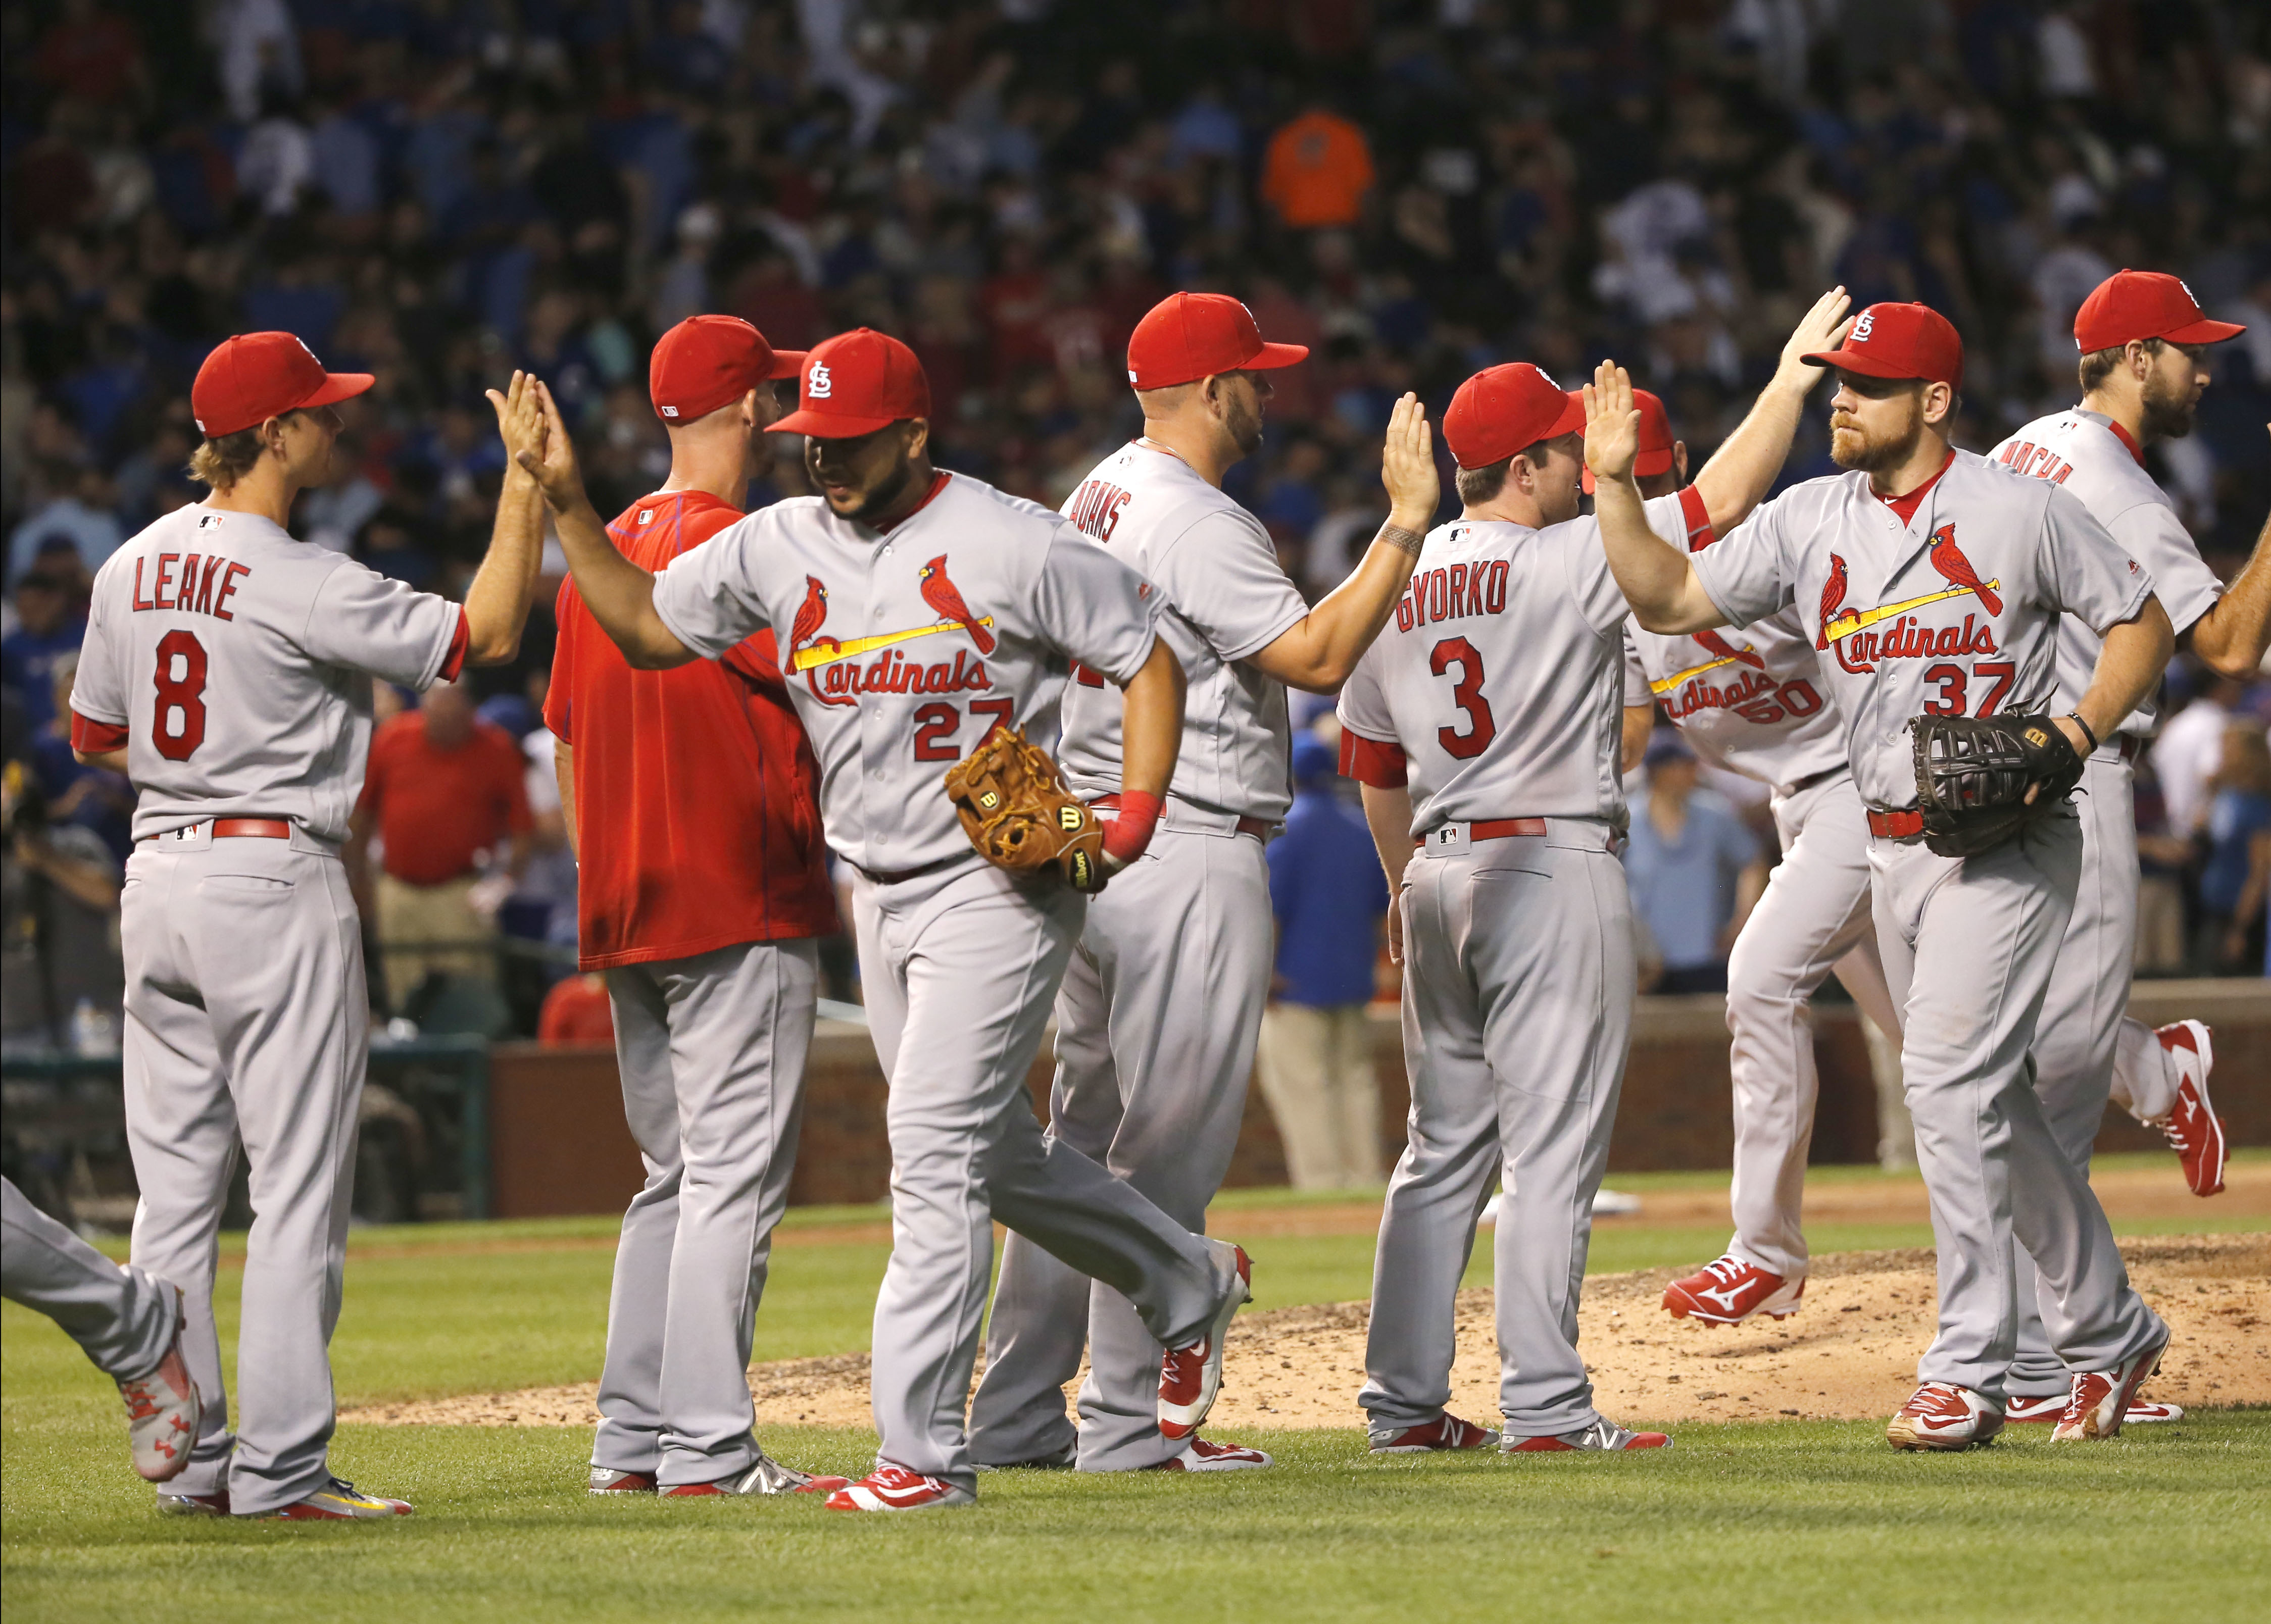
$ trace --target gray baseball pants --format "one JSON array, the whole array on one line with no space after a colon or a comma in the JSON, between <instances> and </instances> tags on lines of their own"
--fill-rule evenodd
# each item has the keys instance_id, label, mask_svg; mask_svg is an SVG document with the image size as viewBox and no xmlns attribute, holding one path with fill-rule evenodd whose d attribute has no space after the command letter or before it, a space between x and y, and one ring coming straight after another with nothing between
<instances>
[{"instance_id":1,"label":"gray baseball pants","mask_svg":"<svg viewBox=\"0 0 2271 1624\"><path fill-rule=\"evenodd\" d=\"M1145 855L1093 899L1057 1001L1057 1061L1048 1133L1128 1182L1184 1228L1199 1233L1235 1149L1271 967L1273 931L1263 845L1254 836L1189 826L1197 814L1175 807L1183 825L1161 827ZM987 1368L972 1406L972 1457L984 1465L1009 1465L1054 1453L1074 1440L1061 1388L1077 1373L1085 1344L1091 1370L1079 1394L1078 1465L1084 1471L1134 1470L1158 1465L1187 1447L1160 1436L1156 1415L1162 1347L1126 1296L1054 1257L1037 1242L1013 1235L1005 1244L988 1336Z\"/></svg>"},{"instance_id":2,"label":"gray baseball pants","mask_svg":"<svg viewBox=\"0 0 2271 1624\"><path fill-rule=\"evenodd\" d=\"M871 1031L889 1086L886 1126L892 1153L893 1250L875 1309L870 1390L882 1460L976 1491L976 1475L963 1425L991 1272L994 1220L1130 1299L1148 1331L1164 1346L1183 1346L1201 1335L1235 1285L1232 1267L1132 1187L1060 1138L1045 1138L1027 1096L1025 1078L1084 918L1085 899L1052 881L1020 882L974 856L969 863L894 881L855 880L853 912Z\"/></svg>"},{"instance_id":3,"label":"gray baseball pants","mask_svg":"<svg viewBox=\"0 0 2271 1624\"><path fill-rule=\"evenodd\" d=\"M1390 1178L1377 1249L1362 1404L1375 1431L1423 1425L1441 1415L1450 1394L1456 1297L1483 1206L1504 1183L1494 1241L1494 1279L1504 1428L1513 1437L1567 1435L1598 1419L1583 1361L1575 1346L1593 1198L1602 1178L1628 1045L1636 969L1627 879L1603 822L1548 819L1548 834L1468 843L1463 824L1435 831L1408 867L1401 894L1405 952L1402 1027L1412 1096L1406 1148Z\"/></svg>"},{"instance_id":4,"label":"gray baseball pants","mask_svg":"<svg viewBox=\"0 0 2271 1624\"><path fill-rule=\"evenodd\" d=\"M607 973L626 1117L646 1166L646 1182L626 1212L614 1267L592 1465L654 1474L662 1487L712 1482L746 1470L759 1458L747 1373L774 1227L786 1205L817 995L816 947L810 940L743 944L676 960L612 968Z\"/></svg>"},{"instance_id":5,"label":"gray baseball pants","mask_svg":"<svg viewBox=\"0 0 2271 1624\"><path fill-rule=\"evenodd\" d=\"M177 1294L170 1287L143 1271L115 1264L60 1222L36 1207L11 1180L0 1179L0 1294L52 1318L104 1373L115 1380L136 1380L154 1370L171 1345L176 1324Z\"/></svg>"},{"instance_id":6,"label":"gray baseball pants","mask_svg":"<svg viewBox=\"0 0 2271 1624\"><path fill-rule=\"evenodd\" d=\"M129 1144L140 1194L130 1247L133 1264L182 1287L188 1320L182 1348L205 1409L199 1439L169 1494L206 1496L226 1490L236 1514L272 1513L324 1487L336 1408L327 1346L340 1309L357 1118L367 1057L368 1009L358 916L342 864L329 847L296 830L290 840L211 837L203 825L192 837L142 844L129 859L122 901L125 971L124 1097ZM241 1424L231 1436L212 1303L218 1231L240 1137L249 1162L253 1221L247 1239L237 1368Z\"/></svg>"},{"instance_id":7,"label":"gray baseball pants","mask_svg":"<svg viewBox=\"0 0 2271 1624\"><path fill-rule=\"evenodd\" d=\"M2082 869L2082 828L2074 815L2047 817L1990 852L1967 859L1937 856L1923 845L1871 840L1880 942L1888 981L1903 1012L1902 1073L1938 1247L1939 1334L1918 1364L1918 1381L1954 1383L2000 1404L2017 1345L2018 1294L2014 1242L2031 1254L2040 1272L2044 1332L2068 1368L2104 1370L2165 1339L2167 1329L2131 1288L2109 1225L2084 1176L2058 1143L2036 1092L2031 1048Z\"/></svg>"},{"instance_id":8,"label":"gray baseball pants","mask_svg":"<svg viewBox=\"0 0 2271 1624\"><path fill-rule=\"evenodd\" d=\"M1863 1012L1888 1034L1901 1030L1880 960L1872 908L1865 810L1849 773L1843 773L1772 802L1783 855L1730 955L1726 1010L1731 1032L1734 1144L1731 1205L1736 1227L1727 1251L1785 1279L1806 1273L1808 1256L1800 1214L1818 1089L1810 999L1833 968Z\"/></svg>"}]
</instances>

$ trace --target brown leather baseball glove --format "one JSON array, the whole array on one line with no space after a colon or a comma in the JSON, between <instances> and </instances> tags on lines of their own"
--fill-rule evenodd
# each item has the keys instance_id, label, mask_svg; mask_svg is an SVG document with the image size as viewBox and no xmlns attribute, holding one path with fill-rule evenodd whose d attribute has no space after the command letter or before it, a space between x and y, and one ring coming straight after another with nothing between
<instances>
[{"instance_id":1,"label":"brown leather baseball glove","mask_svg":"<svg viewBox=\"0 0 2271 1624\"><path fill-rule=\"evenodd\" d=\"M944 787L974 848L991 863L1020 876L1050 871L1077 890L1100 892L1107 877L1103 856L1103 827L1095 812L1071 793L1056 762L1045 752L1029 743L1022 730L997 729L945 774Z\"/></svg>"}]
</instances>

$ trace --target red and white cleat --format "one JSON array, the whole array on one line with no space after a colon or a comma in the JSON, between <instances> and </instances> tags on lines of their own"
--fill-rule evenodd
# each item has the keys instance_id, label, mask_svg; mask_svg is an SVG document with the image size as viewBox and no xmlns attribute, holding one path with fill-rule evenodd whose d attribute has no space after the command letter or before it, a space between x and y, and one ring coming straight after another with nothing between
<instances>
[{"instance_id":1,"label":"red and white cleat","mask_svg":"<svg viewBox=\"0 0 2271 1624\"><path fill-rule=\"evenodd\" d=\"M2051 1435L2053 1442L2117 1437L2141 1385L2157 1369L2167 1344L2165 1339L2159 1344L2107 1371L2078 1373L2074 1376L2072 1392Z\"/></svg>"},{"instance_id":2,"label":"red and white cleat","mask_svg":"<svg viewBox=\"0 0 2271 1624\"><path fill-rule=\"evenodd\" d=\"M595 1494L651 1494L657 1492L657 1479L652 1473L611 1469L594 1466L589 1472L587 1492Z\"/></svg>"},{"instance_id":3,"label":"red and white cleat","mask_svg":"<svg viewBox=\"0 0 2271 1624\"><path fill-rule=\"evenodd\" d=\"M365 1520L411 1516L413 1509L408 1502L363 1493L349 1482L332 1477L326 1487L270 1515L274 1520Z\"/></svg>"},{"instance_id":4,"label":"red and white cleat","mask_svg":"<svg viewBox=\"0 0 2271 1624\"><path fill-rule=\"evenodd\" d=\"M2178 1068L2178 1103L2162 1130L2179 1156L2188 1185L2197 1197L2211 1197L2223 1190L2227 1148L2224 1126L2213 1111L2207 1082L2214 1062L2211 1028L2197 1020L2185 1020L2156 1029L2156 1036Z\"/></svg>"},{"instance_id":5,"label":"red and white cleat","mask_svg":"<svg viewBox=\"0 0 2271 1624\"><path fill-rule=\"evenodd\" d=\"M1500 1443L1500 1453L1634 1450L1672 1448L1672 1440L1665 1434L1652 1432L1634 1432L1601 1417L1588 1427L1578 1431L1558 1435L1508 1436Z\"/></svg>"},{"instance_id":6,"label":"red and white cleat","mask_svg":"<svg viewBox=\"0 0 2271 1624\"><path fill-rule=\"evenodd\" d=\"M1273 1457L1265 1452L1246 1447L1218 1443L1195 1437L1189 1440L1180 1453L1144 1470L1197 1472L1239 1471L1270 1467L1274 1465Z\"/></svg>"},{"instance_id":7,"label":"red and white cleat","mask_svg":"<svg viewBox=\"0 0 2271 1624\"><path fill-rule=\"evenodd\" d=\"M1978 1393L1951 1383L1935 1382L1921 1384L1888 1425L1888 1442L1897 1450L1959 1450L1987 1444L2004 1425L2004 1413Z\"/></svg>"},{"instance_id":8,"label":"red and white cleat","mask_svg":"<svg viewBox=\"0 0 2271 1624\"><path fill-rule=\"evenodd\" d=\"M1209 1240L1210 1248L1226 1249L1232 1256L1235 1270L1232 1286L1203 1338L1183 1347L1167 1350L1163 1359L1158 1411L1160 1433L1169 1440L1185 1439L1196 1433L1219 1393L1226 1331L1239 1308L1251 1299L1252 1263L1243 1250L1226 1242Z\"/></svg>"},{"instance_id":9,"label":"red and white cleat","mask_svg":"<svg viewBox=\"0 0 2271 1624\"><path fill-rule=\"evenodd\" d=\"M845 1511L907 1511L971 1505L976 1503L975 1493L957 1487L942 1479L920 1474L896 1465L882 1465L867 1478L833 1491L825 1502L826 1509Z\"/></svg>"},{"instance_id":10,"label":"red and white cleat","mask_svg":"<svg viewBox=\"0 0 2271 1624\"><path fill-rule=\"evenodd\" d=\"M1730 1254L1720 1257L1694 1274L1675 1280L1664 1294L1663 1307L1675 1318L1693 1318L1709 1324L1736 1324L1761 1311L1779 1320L1798 1312L1805 1287L1804 1275L1790 1280Z\"/></svg>"},{"instance_id":11,"label":"red and white cleat","mask_svg":"<svg viewBox=\"0 0 2271 1624\"><path fill-rule=\"evenodd\" d=\"M175 1335L156 1368L140 1378L117 1383L128 1414L134 1470L143 1478L153 1482L168 1482L187 1467L197 1438L202 1413L201 1402L182 1353L181 1338L184 1320L176 1287L177 1316Z\"/></svg>"},{"instance_id":12,"label":"red and white cleat","mask_svg":"<svg viewBox=\"0 0 2271 1624\"><path fill-rule=\"evenodd\" d=\"M1387 1428L1370 1433L1369 1448L1373 1453L1443 1452L1485 1449L1500 1444L1501 1435L1445 1413L1432 1422L1403 1429Z\"/></svg>"},{"instance_id":13,"label":"red and white cleat","mask_svg":"<svg viewBox=\"0 0 2271 1624\"><path fill-rule=\"evenodd\" d=\"M2060 1420L2070 1398L2072 1393L2040 1396L2007 1396L2005 1415L2007 1424L2054 1423ZM2157 1424L2180 1420L2185 1413L2181 1406L2171 1403L2133 1399L2123 1418L2125 1425Z\"/></svg>"}]
</instances>

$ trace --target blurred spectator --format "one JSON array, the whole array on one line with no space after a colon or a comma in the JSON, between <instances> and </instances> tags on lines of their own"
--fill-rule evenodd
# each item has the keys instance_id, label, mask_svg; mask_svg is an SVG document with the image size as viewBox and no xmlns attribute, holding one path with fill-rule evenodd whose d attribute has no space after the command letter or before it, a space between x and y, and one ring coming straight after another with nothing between
<instances>
[{"instance_id":1,"label":"blurred spectator","mask_svg":"<svg viewBox=\"0 0 2271 1624\"><path fill-rule=\"evenodd\" d=\"M1362 1188L1380 1182L1380 1101L1366 1007L1372 997L1382 920L1389 904L1385 879L1363 816L1337 797L1335 751L1320 738L1304 733L1292 745L1295 795L1282 834L1268 847L1271 899L1278 935L1271 1002L1264 1012L1255 1072L1284 1145L1291 1183L1299 1189Z\"/></svg>"},{"instance_id":2,"label":"blurred spectator","mask_svg":"<svg viewBox=\"0 0 2271 1624\"><path fill-rule=\"evenodd\" d=\"M2148 753L2134 780L2133 800L2138 841L2140 871L2133 969L2141 977L2184 975L2188 961L2185 924L2185 875L2195 855L2191 842L2170 834L2164 800Z\"/></svg>"},{"instance_id":3,"label":"blurred spectator","mask_svg":"<svg viewBox=\"0 0 2271 1624\"><path fill-rule=\"evenodd\" d=\"M4 825L4 843L0 845L0 1041L41 1047L89 1047L92 1032L107 1031L115 1042L123 1004L123 972L118 937L118 901L122 875L119 861L92 830L52 821L36 781L21 762L11 761L0 782L0 825Z\"/></svg>"},{"instance_id":4,"label":"blurred spectator","mask_svg":"<svg viewBox=\"0 0 2271 1624\"><path fill-rule=\"evenodd\" d=\"M1648 798L1633 820L1625 857L1635 913L1645 923L1661 957L1661 976L1649 990L1674 994L1725 990L1727 960L1734 938L1765 886L1768 868L1759 840L1730 804L1711 791L1698 790L1698 759L1675 735L1652 742L1642 762L1649 775Z\"/></svg>"},{"instance_id":5,"label":"blurred spectator","mask_svg":"<svg viewBox=\"0 0 2271 1624\"><path fill-rule=\"evenodd\" d=\"M109 482L98 469L86 469L79 471L41 507L16 526L9 540L9 574L11 581L48 562L48 555L57 551L73 555L90 579L125 538L113 508Z\"/></svg>"},{"instance_id":6,"label":"blurred spectator","mask_svg":"<svg viewBox=\"0 0 2271 1624\"><path fill-rule=\"evenodd\" d=\"M612 1013L605 975L596 972L578 972L566 976L552 987L543 1001L537 1030L538 1042L547 1045L613 1045L614 1038Z\"/></svg>"},{"instance_id":7,"label":"blurred spectator","mask_svg":"<svg viewBox=\"0 0 2271 1624\"><path fill-rule=\"evenodd\" d=\"M2200 881L2200 916L2194 968L2204 975L2252 974L2260 945L2251 941L2252 930L2260 923L2260 908L2252 918L2245 906L2255 871L2257 838L2271 829L2271 743L2256 722L2235 721L2223 731L2222 762L2209 782L2211 799L2204 832L2207 854Z\"/></svg>"},{"instance_id":8,"label":"blurred spectator","mask_svg":"<svg viewBox=\"0 0 2271 1624\"><path fill-rule=\"evenodd\" d=\"M1270 138L1264 157L1260 194L1286 226L1302 230L1348 227L1357 224L1365 197L1377 174L1366 134L1358 125L1324 107L1315 105L1285 123Z\"/></svg>"},{"instance_id":9,"label":"blurred spectator","mask_svg":"<svg viewBox=\"0 0 2271 1624\"><path fill-rule=\"evenodd\" d=\"M78 660L76 650L54 664L49 718L32 736L31 755L51 826L78 826L97 835L115 861L123 864L130 849L130 824L137 799L132 785L123 774L101 766L80 764L71 744L70 700Z\"/></svg>"},{"instance_id":10,"label":"blurred spectator","mask_svg":"<svg viewBox=\"0 0 2271 1624\"><path fill-rule=\"evenodd\" d=\"M2200 833L2208 817L2212 796L2211 781L2224 761L2224 731L2245 693L2245 684L2211 672L2207 687L2186 706L2162 723L2149 754L2161 787L2170 834L2188 841Z\"/></svg>"},{"instance_id":11,"label":"blurred spectator","mask_svg":"<svg viewBox=\"0 0 2271 1624\"><path fill-rule=\"evenodd\" d=\"M368 851L375 843L381 865L372 898L390 997L398 1009L432 973L491 982L495 980L490 923L476 905L475 889L487 868L517 879L527 861L532 819L525 784L525 760L511 735L478 718L464 685L436 682L415 710L395 717L374 732L363 797L352 819L350 867L368 874ZM480 944L470 950L450 950L458 943Z\"/></svg>"},{"instance_id":12,"label":"blurred spectator","mask_svg":"<svg viewBox=\"0 0 2271 1624\"><path fill-rule=\"evenodd\" d=\"M0 643L0 680L14 692L28 726L41 730L57 716L52 697L59 666L75 661L85 634L85 607L73 578L45 562L17 582L13 599L17 625Z\"/></svg>"}]
</instances>

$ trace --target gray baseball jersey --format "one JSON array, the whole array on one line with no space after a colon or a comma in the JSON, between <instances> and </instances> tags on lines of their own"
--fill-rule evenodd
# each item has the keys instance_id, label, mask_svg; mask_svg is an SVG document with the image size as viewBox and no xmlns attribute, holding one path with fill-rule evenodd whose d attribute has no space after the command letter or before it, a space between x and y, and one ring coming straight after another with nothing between
<instances>
[{"instance_id":1,"label":"gray baseball jersey","mask_svg":"<svg viewBox=\"0 0 2271 1624\"><path fill-rule=\"evenodd\" d=\"M1137 441L1104 459L1072 493L1062 508L1066 517L1158 585L1166 598L1159 617L1160 633L1185 670L1188 686L1185 729L1170 794L1203 807L1277 822L1291 804L1287 701L1284 686L1241 661L1272 642L1307 614L1307 604L1277 561L1275 546L1259 521L1170 451ZM1115 792L1121 784L1121 698L1099 676L1084 669L1077 671L1063 702L1063 762L1070 784L1083 796Z\"/></svg>"},{"instance_id":2,"label":"gray baseball jersey","mask_svg":"<svg viewBox=\"0 0 2271 1624\"><path fill-rule=\"evenodd\" d=\"M1397 751L1414 805L1414 834L1424 835L1444 823L1524 815L1624 821L1618 756L1621 719L1621 627L1630 612L1606 565L1597 519L1588 516L1537 530L1505 522L1456 521L1431 531L1396 617L1359 663L1343 690L1337 710L1344 728L1344 760L1370 747ZM1650 526L1681 545L1709 520L1693 487L1646 504Z\"/></svg>"},{"instance_id":3,"label":"gray baseball jersey","mask_svg":"<svg viewBox=\"0 0 2271 1624\"><path fill-rule=\"evenodd\" d=\"M2155 590L2179 635L2212 606L2224 589L2200 558L2171 501L2146 471L2141 449L2111 418L2077 407L2029 422L1990 453L1992 459L2018 473L2058 486L2076 497L2152 577ZM2072 709L2088 690L2103 641L2081 619L2069 617L2060 626L2057 659L2059 709ZM2149 699L2123 721L2120 730L2148 737L2155 729L2156 708Z\"/></svg>"},{"instance_id":4,"label":"gray baseball jersey","mask_svg":"<svg viewBox=\"0 0 2271 1624\"><path fill-rule=\"evenodd\" d=\"M1709 629L1688 636L1650 634L1628 619L1625 628L1625 706L1659 703L1694 748L1717 765L1769 784L1787 787L1846 767L1843 730L1827 695L1812 642L1793 607L1733 634Z\"/></svg>"},{"instance_id":5,"label":"gray baseball jersey","mask_svg":"<svg viewBox=\"0 0 2271 1624\"><path fill-rule=\"evenodd\" d=\"M100 1370L117 1380L138 1379L154 1370L173 1342L176 1316L176 1294L165 1282L141 1270L115 1264L63 1225L34 1205L11 1180L0 1178L0 1294L46 1315L75 1340Z\"/></svg>"},{"instance_id":6,"label":"gray baseball jersey","mask_svg":"<svg viewBox=\"0 0 2271 1624\"><path fill-rule=\"evenodd\" d=\"M1917 799L1909 720L1920 714L2036 713L2049 707L2057 688L2054 658L2059 616L2072 613L2098 632L2136 616L2152 589L2152 579L2071 494L1959 450L1925 491L1907 523L1870 489L1867 474L1852 472L1806 481L1761 506L1740 529L1690 561L1707 593L1732 625L1743 627L1798 604L1843 726L1849 756L1864 800L1879 807L1908 808Z\"/></svg>"},{"instance_id":7,"label":"gray baseball jersey","mask_svg":"<svg viewBox=\"0 0 2271 1624\"><path fill-rule=\"evenodd\" d=\"M1123 683L1142 667L1156 638L1157 594L1149 583L1054 513L964 476L941 473L927 502L885 533L835 515L818 497L786 501L755 512L675 561L657 577L653 601L664 625L689 648L714 659L763 627L775 629L784 675L820 765L822 810L829 844L839 857L870 873L902 872L975 855L941 785L945 772L994 726L1024 727L1045 746L1054 740L1061 693L1072 660Z\"/></svg>"},{"instance_id":8,"label":"gray baseball jersey","mask_svg":"<svg viewBox=\"0 0 2271 1624\"><path fill-rule=\"evenodd\" d=\"M128 730L129 775L139 792L132 834L139 840L212 817L287 818L319 839L341 841L361 787L372 724L371 678L423 690L463 651L463 612L457 604L385 577L340 554L296 541L264 516L191 505L158 519L113 555L97 574L71 708L92 723Z\"/></svg>"}]
</instances>

